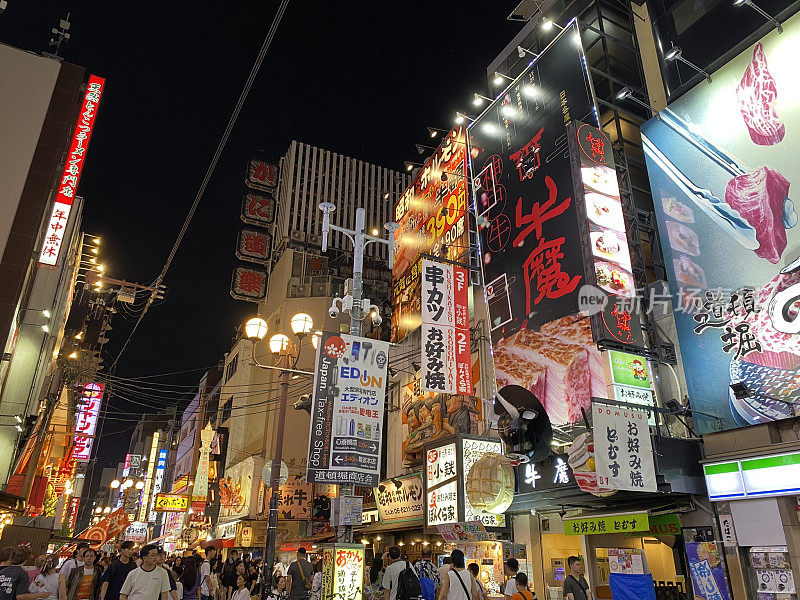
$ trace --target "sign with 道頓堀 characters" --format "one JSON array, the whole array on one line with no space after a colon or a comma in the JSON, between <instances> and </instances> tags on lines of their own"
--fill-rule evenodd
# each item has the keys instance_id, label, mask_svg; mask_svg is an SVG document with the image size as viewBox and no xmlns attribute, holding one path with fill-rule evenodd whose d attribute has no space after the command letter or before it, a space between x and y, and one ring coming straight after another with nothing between
<instances>
[{"instance_id":1,"label":"sign with \u9053\u9813\u5800 characters","mask_svg":"<svg viewBox=\"0 0 800 600\"><path fill-rule=\"evenodd\" d=\"M647 411L624 409L608 405L594 404L592 408L596 471L599 485L612 489L657 492L657 487Z\"/></svg>"}]
</instances>

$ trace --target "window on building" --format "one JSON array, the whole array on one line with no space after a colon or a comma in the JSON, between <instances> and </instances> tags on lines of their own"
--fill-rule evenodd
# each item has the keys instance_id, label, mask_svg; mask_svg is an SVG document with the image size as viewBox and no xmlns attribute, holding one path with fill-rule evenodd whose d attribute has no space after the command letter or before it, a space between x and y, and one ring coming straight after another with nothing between
<instances>
[{"instance_id":1,"label":"window on building","mask_svg":"<svg viewBox=\"0 0 800 600\"><path fill-rule=\"evenodd\" d=\"M223 405L222 414L222 421L223 423L231 417L233 398L233 397L227 399Z\"/></svg>"},{"instance_id":2,"label":"window on building","mask_svg":"<svg viewBox=\"0 0 800 600\"><path fill-rule=\"evenodd\" d=\"M225 382L228 382L231 378L236 372L238 365L238 354L236 354L227 365L225 371Z\"/></svg>"}]
</instances>

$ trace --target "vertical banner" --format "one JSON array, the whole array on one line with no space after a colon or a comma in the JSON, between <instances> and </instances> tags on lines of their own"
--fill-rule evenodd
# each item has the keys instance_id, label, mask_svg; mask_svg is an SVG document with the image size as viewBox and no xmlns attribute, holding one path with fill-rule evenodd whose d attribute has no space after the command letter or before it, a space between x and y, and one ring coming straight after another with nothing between
<instances>
[{"instance_id":1,"label":"vertical banner","mask_svg":"<svg viewBox=\"0 0 800 600\"><path fill-rule=\"evenodd\" d=\"M333 332L323 332L318 348L312 403L307 480L313 483L352 483L366 487L374 487L379 484L382 431L387 379L388 359L390 343Z\"/></svg>"},{"instance_id":2,"label":"vertical banner","mask_svg":"<svg viewBox=\"0 0 800 600\"><path fill-rule=\"evenodd\" d=\"M365 545L353 545L337 544L328 546L323 549L323 566L321 597L342 600L361 600L364 582Z\"/></svg>"},{"instance_id":3,"label":"vertical banner","mask_svg":"<svg viewBox=\"0 0 800 600\"><path fill-rule=\"evenodd\" d=\"M160 432L155 430L152 437L152 441L146 473L145 484L142 494L142 499L138 513L138 521L143 522L149 513L149 507L151 498L150 493L151 493L154 474L157 461L156 459L157 455Z\"/></svg>"},{"instance_id":4,"label":"vertical banner","mask_svg":"<svg viewBox=\"0 0 800 600\"><path fill-rule=\"evenodd\" d=\"M422 297L421 301L422 323L422 390L448 394L471 395L473 391L471 365L468 295L469 285L469 273L465 268L423 259L422 264Z\"/></svg>"},{"instance_id":5,"label":"vertical banner","mask_svg":"<svg viewBox=\"0 0 800 600\"><path fill-rule=\"evenodd\" d=\"M74 440L75 446L73 457L76 461L88 461L91 457L91 452L103 394L103 384L93 383L88 383L83 386L76 413L75 436Z\"/></svg>"},{"instance_id":6,"label":"vertical banner","mask_svg":"<svg viewBox=\"0 0 800 600\"><path fill-rule=\"evenodd\" d=\"M624 490L657 492L657 487L647 411L624 409L602 404L595 404L592 409L593 421L593 435L595 446L595 459L598 484L605 488Z\"/></svg>"},{"instance_id":7,"label":"vertical banner","mask_svg":"<svg viewBox=\"0 0 800 600\"><path fill-rule=\"evenodd\" d=\"M156 519L156 513L154 509L154 499L162 490L167 460L168 450L165 448L159 451L158 460L153 487L153 507L152 505L148 517L148 521L153 523Z\"/></svg>"},{"instance_id":8,"label":"vertical banner","mask_svg":"<svg viewBox=\"0 0 800 600\"><path fill-rule=\"evenodd\" d=\"M724 567L719 546L714 542L693 542L685 544L686 552L695 596L704 598L708 600L730 600L727 583L725 578Z\"/></svg>"}]
</instances>

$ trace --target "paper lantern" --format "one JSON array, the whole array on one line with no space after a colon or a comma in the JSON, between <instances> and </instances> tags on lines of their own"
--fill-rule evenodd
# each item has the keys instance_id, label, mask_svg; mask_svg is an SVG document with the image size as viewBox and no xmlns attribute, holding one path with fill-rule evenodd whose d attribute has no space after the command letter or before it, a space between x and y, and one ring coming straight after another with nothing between
<instances>
[{"instance_id":1,"label":"paper lantern","mask_svg":"<svg viewBox=\"0 0 800 600\"><path fill-rule=\"evenodd\" d=\"M487 453L473 464L466 478L465 490L470 503L475 510L497 514L503 514L513 502L515 481L512 464L508 458L498 453Z\"/></svg>"}]
</instances>

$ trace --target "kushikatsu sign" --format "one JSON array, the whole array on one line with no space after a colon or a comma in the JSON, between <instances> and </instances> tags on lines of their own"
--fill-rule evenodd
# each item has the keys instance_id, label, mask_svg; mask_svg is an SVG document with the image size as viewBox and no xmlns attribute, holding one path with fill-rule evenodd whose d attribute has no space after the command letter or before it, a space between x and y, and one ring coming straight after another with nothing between
<instances>
[{"instance_id":1,"label":"kushikatsu sign","mask_svg":"<svg viewBox=\"0 0 800 600\"><path fill-rule=\"evenodd\" d=\"M70 147L59 181L51 216L39 255L39 265L54 266L57 262L64 235L82 171L86 154L94 127L98 106L105 88L105 79L94 75L90 75Z\"/></svg>"}]
</instances>

